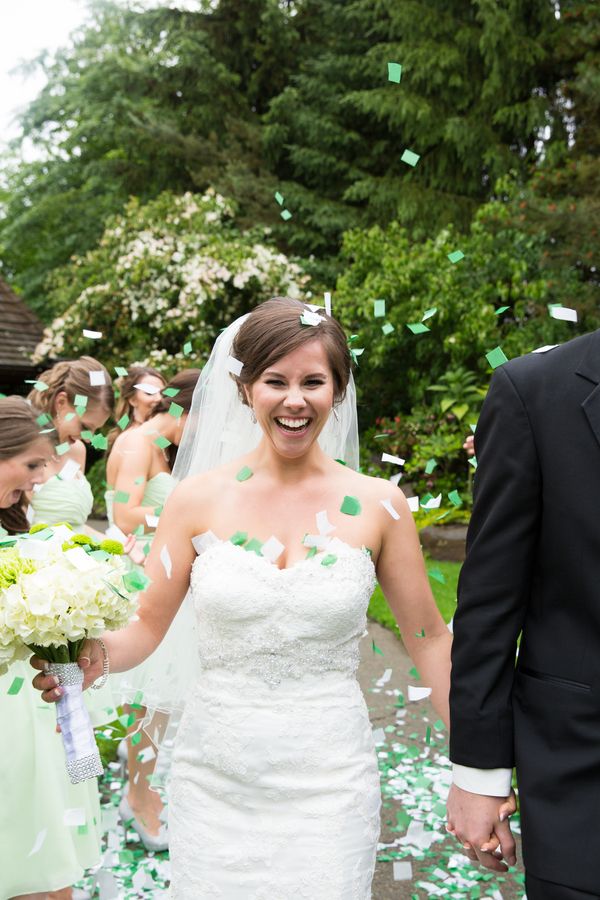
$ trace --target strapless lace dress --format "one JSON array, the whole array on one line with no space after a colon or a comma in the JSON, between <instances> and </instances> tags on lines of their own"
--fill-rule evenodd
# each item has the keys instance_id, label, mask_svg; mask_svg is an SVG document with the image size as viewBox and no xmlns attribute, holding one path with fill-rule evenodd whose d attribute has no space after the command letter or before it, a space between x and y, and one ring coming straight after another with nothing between
<instances>
[{"instance_id":1,"label":"strapless lace dress","mask_svg":"<svg viewBox=\"0 0 600 900\"><path fill-rule=\"evenodd\" d=\"M355 676L359 659L358 643L365 630L367 605L375 583L374 567L368 553L335 540L332 548L283 571L263 557L227 542L216 541L195 560L190 585L197 617L202 672L187 702L174 749L169 809L172 897L178 900L298 900L369 900L379 828L380 788L375 750L366 705Z\"/></svg>"}]
</instances>

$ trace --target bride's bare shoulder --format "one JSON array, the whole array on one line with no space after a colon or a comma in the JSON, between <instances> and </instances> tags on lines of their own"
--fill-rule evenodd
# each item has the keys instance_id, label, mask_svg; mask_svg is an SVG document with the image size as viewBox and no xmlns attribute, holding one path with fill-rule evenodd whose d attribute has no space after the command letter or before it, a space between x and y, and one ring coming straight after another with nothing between
<instances>
[{"instance_id":1,"label":"bride's bare shoulder","mask_svg":"<svg viewBox=\"0 0 600 900\"><path fill-rule=\"evenodd\" d=\"M222 496L222 491L235 482L237 476L243 467L243 461L238 460L195 475L191 475L185 478L178 484L173 493L182 498L187 498L187 502L206 502L212 499Z\"/></svg>"}]
</instances>

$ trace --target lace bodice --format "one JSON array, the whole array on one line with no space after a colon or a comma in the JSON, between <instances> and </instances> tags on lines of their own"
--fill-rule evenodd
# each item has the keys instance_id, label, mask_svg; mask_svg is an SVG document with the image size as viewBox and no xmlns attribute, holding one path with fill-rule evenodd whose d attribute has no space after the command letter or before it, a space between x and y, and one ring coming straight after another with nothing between
<instances>
[{"instance_id":1,"label":"lace bodice","mask_svg":"<svg viewBox=\"0 0 600 900\"><path fill-rule=\"evenodd\" d=\"M266 558L226 541L215 540L199 556L193 566L191 587L198 623L200 660L204 669L225 669L259 677L270 685L277 685L285 678L300 678L307 674L334 671L350 676L355 674L359 659L358 643L365 631L367 606L375 583L374 567L368 552L334 539L326 550L285 569L280 569Z\"/></svg>"}]
</instances>

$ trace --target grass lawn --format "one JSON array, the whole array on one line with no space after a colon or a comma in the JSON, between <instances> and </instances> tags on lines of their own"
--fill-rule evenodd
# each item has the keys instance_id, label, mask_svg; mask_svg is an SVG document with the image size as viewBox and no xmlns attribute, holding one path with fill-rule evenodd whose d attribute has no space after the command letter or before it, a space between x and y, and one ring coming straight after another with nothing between
<instances>
[{"instance_id":1,"label":"grass lawn","mask_svg":"<svg viewBox=\"0 0 600 900\"><path fill-rule=\"evenodd\" d=\"M438 607L445 621L450 621L456 609L456 590L461 564L450 562L442 562L426 559L426 566L429 573L432 590ZM378 584L368 607L368 616L385 627L399 634L396 622Z\"/></svg>"}]
</instances>

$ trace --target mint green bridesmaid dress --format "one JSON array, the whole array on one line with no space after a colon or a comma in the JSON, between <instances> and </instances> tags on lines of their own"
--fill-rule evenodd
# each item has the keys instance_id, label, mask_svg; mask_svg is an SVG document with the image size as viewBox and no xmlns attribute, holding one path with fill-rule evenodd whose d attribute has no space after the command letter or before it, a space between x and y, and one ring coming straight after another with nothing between
<instances>
[{"instance_id":1,"label":"mint green bridesmaid dress","mask_svg":"<svg viewBox=\"0 0 600 900\"><path fill-rule=\"evenodd\" d=\"M100 863L102 835L98 789L96 778L73 786L68 779L61 736L57 733L54 707L45 703L31 685L34 671L27 662L17 662L0 679L0 895L1 900L21 894L57 890L68 886L81 879L85 870ZM92 495L90 485L84 477L62 482L54 476L33 497L35 520L53 523L66 520L76 528L82 526L91 511ZM101 692L89 692L97 716L107 721L115 717L104 708L113 703L109 693L100 701L93 695ZM15 694L20 678L23 684Z\"/></svg>"}]
</instances>

